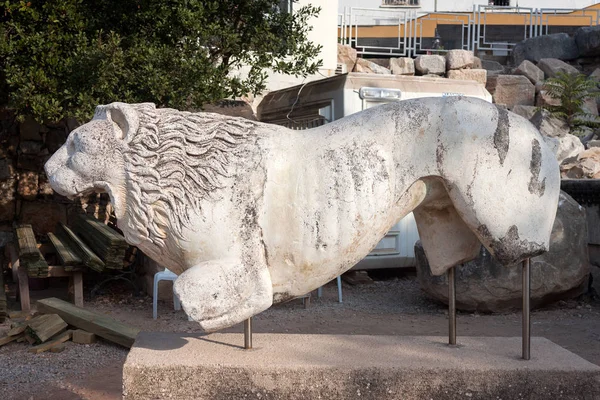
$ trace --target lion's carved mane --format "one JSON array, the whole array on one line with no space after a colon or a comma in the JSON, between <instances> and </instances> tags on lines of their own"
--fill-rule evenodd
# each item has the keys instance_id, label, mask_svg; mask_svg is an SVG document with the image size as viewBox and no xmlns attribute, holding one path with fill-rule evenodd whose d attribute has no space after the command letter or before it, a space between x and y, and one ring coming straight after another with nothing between
<instances>
[{"instance_id":1,"label":"lion's carved mane","mask_svg":"<svg viewBox=\"0 0 600 400\"><path fill-rule=\"evenodd\" d=\"M139 104L134 106L138 112L139 129L125 138L126 149L124 153L125 168L127 176L127 229L132 241L140 244L150 240L155 250L170 248L166 240L168 232L174 234L178 239L183 240L182 229L190 226L190 214L201 212L200 201L213 197L214 191L222 187L222 179L230 175L228 169L232 155L238 146L253 136L257 124L247 119L227 117L218 114L183 112L171 109L156 109L151 104Z\"/></svg>"}]
</instances>

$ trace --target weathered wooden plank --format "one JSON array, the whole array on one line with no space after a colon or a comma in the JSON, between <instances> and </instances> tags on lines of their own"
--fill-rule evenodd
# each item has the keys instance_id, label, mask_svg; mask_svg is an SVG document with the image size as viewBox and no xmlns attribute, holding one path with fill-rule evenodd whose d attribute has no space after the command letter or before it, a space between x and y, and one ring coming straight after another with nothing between
<instances>
[{"instance_id":1,"label":"weathered wooden plank","mask_svg":"<svg viewBox=\"0 0 600 400\"><path fill-rule=\"evenodd\" d=\"M58 314L46 314L34 318L28 322L27 331L29 335L35 338L37 342L42 343L46 341L60 332L67 328L67 324Z\"/></svg>"},{"instance_id":2,"label":"weathered wooden plank","mask_svg":"<svg viewBox=\"0 0 600 400\"><path fill-rule=\"evenodd\" d=\"M24 332L27 327L27 322L23 322L19 324L18 324L10 329L7 333L7 336L15 336L20 334Z\"/></svg>"},{"instance_id":3,"label":"weathered wooden plank","mask_svg":"<svg viewBox=\"0 0 600 400\"><path fill-rule=\"evenodd\" d=\"M6 344L16 340L23 336L23 334L19 334L21 335L7 336L0 338L0 346L2 346Z\"/></svg>"},{"instance_id":4,"label":"weathered wooden plank","mask_svg":"<svg viewBox=\"0 0 600 400\"><path fill-rule=\"evenodd\" d=\"M56 298L49 298L37 301L37 309L42 312L58 314L68 324L95 334L100 337L123 346L130 348L140 330L137 328L124 324L106 316L78 307L72 304Z\"/></svg>"},{"instance_id":5,"label":"weathered wooden plank","mask_svg":"<svg viewBox=\"0 0 600 400\"><path fill-rule=\"evenodd\" d=\"M35 353L35 354L43 352L49 350L54 347L59 345L71 339L72 337L72 332L73 331L69 330L56 336L51 340L47 342L33 347L28 350L31 353Z\"/></svg>"},{"instance_id":6,"label":"weathered wooden plank","mask_svg":"<svg viewBox=\"0 0 600 400\"><path fill-rule=\"evenodd\" d=\"M128 245L123 236L100 221L87 215L78 215L74 222L73 227L74 232L102 259L105 264L106 268L115 269L123 269L123 261Z\"/></svg>"},{"instance_id":7,"label":"weathered wooden plank","mask_svg":"<svg viewBox=\"0 0 600 400\"><path fill-rule=\"evenodd\" d=\"M82 261L75 250L76 249L72 249L68 242L62 235L49 232L48 236L56 251L58 255L63 266L73 266L82 264Z\"/></svg>"},{"instance_id":8,"label":"weathered wooden plank","mask_svg":"<svg viewBox=\"0 0 600 400\"><path fill-rule=\"evenodd\" d=\"M26 267L29 276L34 277L43 277L47 276L47 270L48 266L39 249L31 225L25 224L15 226L15 234L19 251L19 258L22 266Z\"/></svg>"},{"instance_id":9,"label":"weathered wooden plank","mask_svg":"<svg viewBox=\"0 0 600 400\"><path fill-rule=\"evenodd\" d=\"M105 269L105 264L70 228L61 223L59 228L66 234L64 236L69 243L70 247L73 248L86 266L100 272Z\"/></svg>"}]
</instances>

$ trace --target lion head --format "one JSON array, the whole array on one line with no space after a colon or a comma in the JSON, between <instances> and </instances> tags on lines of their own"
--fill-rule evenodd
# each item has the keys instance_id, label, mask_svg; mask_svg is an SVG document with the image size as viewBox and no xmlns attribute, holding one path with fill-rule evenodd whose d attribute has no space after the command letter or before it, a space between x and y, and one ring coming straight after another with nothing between
<instances>
[{"instance_id":1,"label":"lion head","mask_svg":"<svg viewBox=\"0 0 600 400\"><path fill-rule=\"evenodd\" d=\"M170 233L183 241L182 231L184 227L190 228L190 214L201 213L200 202L211 197L223 184L223 178L230 175L230 158L240 144L252 135L256 123L242 118L226 117L218 114L183 112L171 109L157 109L153 103L130 104L113 103L108 105L98 106L92 120L71 132L66 142L46 163L45 168L50 184L57 193L70 198L86 195L91 192L107 192L111 198L120 227L129 243L139 245L153 256L163 253L169 245L165 240Z\"/></svg>"}]
</instances>

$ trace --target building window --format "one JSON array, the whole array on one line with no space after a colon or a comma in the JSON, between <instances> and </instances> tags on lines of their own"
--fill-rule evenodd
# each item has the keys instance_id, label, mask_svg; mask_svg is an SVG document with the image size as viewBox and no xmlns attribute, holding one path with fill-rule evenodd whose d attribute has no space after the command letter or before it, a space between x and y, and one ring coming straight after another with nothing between
<instances>
[{"instance_id":1,"label":"building window","mask_svg":"<svg viewBox=\"0 0 600 400\"><path fill-rule=\"evenodd\" d=\"M494 6L510 6L510 0L489 0L489 5Z\"/></svg>"},{"instance_id":2,"label":"building window","mask_svg":"<svg viewBox=\"0 0 600 400\"><path fill-rule=\"evenodd\" d=\"M382 0L382 6L420 6L420 0Z\"/></svg>"}]
</instances>

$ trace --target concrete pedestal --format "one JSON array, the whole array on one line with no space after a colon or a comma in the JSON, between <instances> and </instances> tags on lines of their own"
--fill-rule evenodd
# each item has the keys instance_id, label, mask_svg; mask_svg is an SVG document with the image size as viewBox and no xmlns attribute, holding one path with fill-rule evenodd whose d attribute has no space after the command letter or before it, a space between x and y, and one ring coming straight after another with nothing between
<instances>
[{"instance_id":1,"label":"concrete pedestal","mask_svg":"<svg viewBox=\"0 0 600 400\"><path fill-rule=\"evenodd\" d=\"M164 333L140 333L128 356L123 371L124 400L153 399L200 399L223 400L252 399L268 400L345 399L436 399L505 399L600 399L600 368L544 338L532 338L531 361L520 360L521 338L487 337L459 337L458 346L449 347L444 337L254 334L254 350L243 350L243 334L214 334L206 336Z\"/></svg>"}]
</instances>

